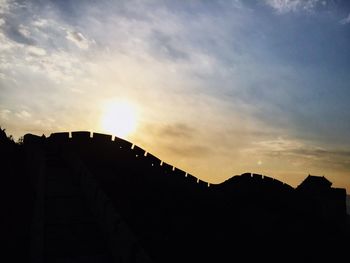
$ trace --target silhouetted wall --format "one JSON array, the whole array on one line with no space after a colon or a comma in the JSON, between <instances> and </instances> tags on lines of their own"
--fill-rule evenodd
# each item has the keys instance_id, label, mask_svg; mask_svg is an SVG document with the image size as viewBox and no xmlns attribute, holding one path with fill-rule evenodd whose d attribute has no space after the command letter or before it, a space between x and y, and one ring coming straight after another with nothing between
<instances>
[{"instance_id":1,"label":"silhouetted wall","mask_svg":"<svg viewBox=\"0 0 350 263\"><path fill-rule=\"evenodd\" d=\"M335 239L339 237L333 233L334 225L342 225L345 213L345 190L331 188L327 197L322 199L322 206L315 198L299 193L292 187L278 180L263 175L247 173L235 176L220 184L209 184L159 159L136 145L122 139L103 134L80 131L69 133L53 133L47 138L29 135L24 137L24 144L37 144L64 157L66 161L75 172L81 174L80 184L96 215L101 218L101 225L105 225L107 233L113 233L114 229L119 229L115 221L118 213L132 233L136 233L138 241L153 261L160 262L184 262L192 262L203 261L224 262L227 257L232 258L231 250L234 246L235 256L244 255L247 246L262 252L269 250L270 245L276 249L276 254L282 255L287 252L285 244L292 245L290 241L307 236L294 245L296 252L296 258L309 249L309 242L314 247L326 245L319 241L323 235ZM245 254L248 259L251 254ZM267 237L271 242L267 243Z\"/></svg>"},{"instance_id":2,"label":"silhouetted wall","mask_svg":"<svg viewBox=\"0 0 350 263\"><path fill-rule=\"evenodd\" d=\"M94 177L80 160L72 153L67 153L64 157L64 159L71 168L79 177L79 184L84 196L88 203L91 210L97 219L100 227L108 238L110 247L115 260L115 262L130 262L132 258L137 262L151 262L145 252L139 245L137 239L125 223L122 218L115 209L112 202L100 187ZM109 136L100 135L98 135L94 138L104 143Z\"/></svg>"}]
</instances>

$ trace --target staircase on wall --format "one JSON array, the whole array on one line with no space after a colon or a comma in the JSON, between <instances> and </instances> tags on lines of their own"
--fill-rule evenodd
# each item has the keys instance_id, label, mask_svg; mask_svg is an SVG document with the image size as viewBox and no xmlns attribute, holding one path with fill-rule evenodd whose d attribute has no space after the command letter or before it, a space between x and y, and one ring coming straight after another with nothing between
<instances>
[{"instance_id":1,"label":"staircase on wall","mask_svg":"<svg viewBox=\"0 0 350 263\"><path fill-rule=\"evenodd\" d=\"M82 194L78 176L71 170L61 157L58 151L53 148L47 147L45 164L45 177L44 218L43 222L44 226L44 262L66 262L69 260L76 262L112 262L112 258L109 252L107 241L100 228L97 221Z\"/></svg>"},{"instance_id":2,"label":"staircase on wall","mask_svg":"<svg viewBox=\"0 0 350 263\"><path fill-rule=\"evenodd\" d=\"M113 262L109 249L107 240L100 228L96 218L82 194L81 188L77 174L73 172L61 157L57 149L52 148L48 145L44 154L44 176L41 177L42 193L38 195L37 206L41 206L36 209L38 222L32 222L37 226L32 229L42 230L34 234L32 249L32 256L34 261L49 262Z\"/></svg>"},{"instance_id":3,"label":"staircase on wall","mask_svg":"<svg viewBox=\"0 0 350 263\"><path fill-rule=\"evenodd\" d=\"M31 253L33 262L139 262L152 262L125 222L117 212L111 202L97 182L94 177L77 156L70 151L70 144L66 142L45 141L36 136L26 136L27 158L27 167L32 179L35 194L35 205L32 223Z\"/></svg>"}]
</instances>

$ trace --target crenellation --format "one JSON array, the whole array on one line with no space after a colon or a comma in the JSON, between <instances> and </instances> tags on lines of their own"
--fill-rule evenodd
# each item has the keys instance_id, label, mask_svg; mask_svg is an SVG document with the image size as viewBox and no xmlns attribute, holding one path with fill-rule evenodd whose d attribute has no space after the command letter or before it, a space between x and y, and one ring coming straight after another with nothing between
<instances>
[{"instance_id":1,"label":"crenellation","mask_svg":"<svg viewBox=\"0 0 350 263\"><path fill-rule=\"evenodd\" d=\"M92 139L91 132L87 131L73 131L75 132L71 132L72 136L72 140L77 141L85 141L90 140L91 137Z\"/></svg>"},{"instance_id":2,"label":"crenellation","mask_svg":"<svg viewBox=\"0 0 350 263\"><path fill-rule=\"evenodd\" d=\"M145 155L145 150L144 150L141 148L135 145L133 145L132 151L133 149L133 154L137 157L144 157Z\"/></svg>"},{"instance_id":3,"label":"crenellation","mask_svg":"<svg viewBox=\"0 0 350 263\"><path fill-rule=\"evenodd\" d=\"M94 133L93 132L92 137L95 142L102 143L107 143L112 142L112 135L103 134L99 133Z\"/></svg>"},{"instance_id":4,"label":"crenellation","mask_svg":"<svg viewBox=\"0 0 350 263\"><path fill-rule=\"evenodd\" d=\"M266 184L272 184L274 180L273 178L266 176L263 177L263 182Z\"/></svg>"},{"instance_id":5,"label":"crenellation","mask_svg":"<svg viewBox=\"0 0 350 263\"><path fill-rule=\"evenodd\" d=\"M167 163L162 161L161 163L162 169L164 172L164 173L169 174L173 171L173 166Z\"/></svg>"},{"instance_id":6,"label":"crenellation","mask_svg":"<svg viewBox=\"0 0 350 263\"><path fill-rule=\"evenodd\" d=\"M176 176L184 178L187 177L187 173L184 171L180 169L175 167L173 174Z\"/></svg>"},{"instance_id":7,"label":"crenellation","mask_svg":"<svg viewBox=\"0 0 350 263\"><path fill-rule=\"evenodd\" d=\"M251 175L253 174L246 172L248 173L245 173L241 174L241 177L247 178L251 178Z\"/></svg>"},{"instance_id":8,"label":"crenellation","mask_svg":"<svg viewBox=\"0 0 350 263\"><path fill-rule=\"evenodd\" d=\"M273 181L274 185L278 186L279 187L283 187L283 182L282 182L277 179L273 178Z\"/></svg>"},{"instance_id":9,"label":"crenellation","mask_svg":"<svg viewBox=\"0 0 350 263\"><path fill-rule=\"evenodd\" d=\"M188 181L194 183L198 183L198 178L197 178L191 174L187 173L187 176L186 177Z\"/></svg>"},{"instance_id":10,"label":"crenellation","mask_svg":"<svg viewBox=\"0 0 350 263\"><path fill-rule=\"evenodd\" d=\"M25 145L38 146L42 145L42 144L44 141L42 137L36 135L30 134L26 134L25 136L24 134L24 138L23 141Z\"/></svg>"},{"instance_id":11,"label":"crenellation","mask_svg":"<svg viewBox=\"0 0 350 263\"><path fill-rule=\"evenodd\" d=\"M198 177L197 180L197 185L198 183L199 187L204 188L208 188L208 183L199 179Z\"/></svg>"},{"instance_id":12,"label":"crenellation","mask_svg":"<svg viewBox=\"0 0 350 263\"><path fill-rule=\"evenodd\" d=\"M252 176L252 174L250 173L245 173L240 176L240 180L246 182L251 182Z\"/></svg>"},{"instance_id":13,"label":"crenellation","mask_svg":"<svg viewBox=\"0 0 350 263\"><path fill-rule=\"evenodd\" d=\"M145 155L145 159L150 163L150 166L155 166L153 167L160 166L161 162L161 160L150 153L147 153L146 157Z\"/></svg>"},{"instance_id":14,"label":"crenellation","mask_svg":"<svg viewBox=\"0 0 350 263\"><path fill-rule=\"evenodd\" d=\"M118 148L123 149L131 150L131 148L133 144L123 139L115 137L114 144L118 146Z\"/></svg>"},{"instance_id":15,"label":"crenellation","mask_svg":"<svg viewBox=\"0 0 350 263\"><path fill-rule=\"evenodd\" d=\"M252 176L253 179L258 180L262 180L263 178L264 177L260 174L253 173Z\"/></svg>"},{"instance_id":16,"label":"crenellation","mask_svg":"<svg viewBox=\"0 0 350 263\"><path fill-rule=\"evenodd\" d=\"M70 138L70 133L68 132L60 132L56 133L52 133L48 138L50 140L54 142L68 142L68 141Z\"/></svg>"}]
</instances>

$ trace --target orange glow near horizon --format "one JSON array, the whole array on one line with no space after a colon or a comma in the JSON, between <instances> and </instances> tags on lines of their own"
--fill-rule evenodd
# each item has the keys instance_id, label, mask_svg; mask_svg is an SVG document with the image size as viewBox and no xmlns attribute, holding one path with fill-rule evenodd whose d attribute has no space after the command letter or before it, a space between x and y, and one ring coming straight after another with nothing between
<instances>
[{"instance_id":1,"label":"orange glow near horizon","mask_svg":"<svg viewBox=\"0 0 350 263\"><path fill-rule=\"evenodd\" d=\"M110 133L119 137L126 137L136 129L137 125L137 117L136 108L132 104L127 101L119 101L115 100L107 103L103 106L103 111L101 121L101 128L106 132Z\"/></svg>"}]
</instances>

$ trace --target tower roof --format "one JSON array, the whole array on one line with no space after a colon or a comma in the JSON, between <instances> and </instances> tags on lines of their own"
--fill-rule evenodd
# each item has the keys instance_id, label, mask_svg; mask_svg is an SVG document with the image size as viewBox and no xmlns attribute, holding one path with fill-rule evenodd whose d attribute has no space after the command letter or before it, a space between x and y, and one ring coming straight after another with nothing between
<instances>
[{"instance_id":1,"label":"tower roof","mask_svg":"<svg viewBox=\"0 0 350 263\"><path fill-rule=\"evenodd\" d=\"M332 184L328 179L323 176L319 176L311 175L309 174L304 180L297 188L306 188L311 189L309 188L316 189L321 189L330 188Z\"/></svg>"}]
</instances>

